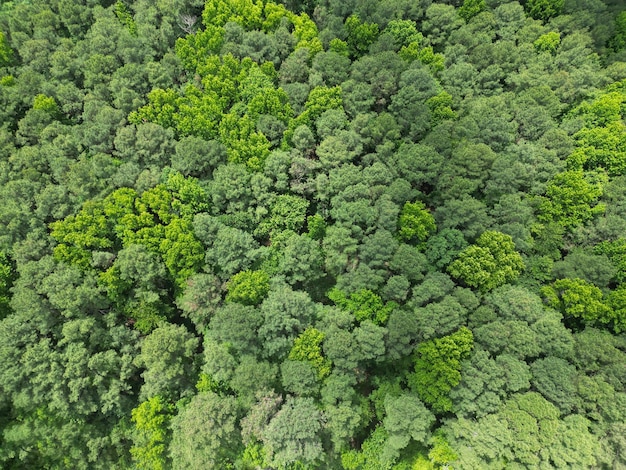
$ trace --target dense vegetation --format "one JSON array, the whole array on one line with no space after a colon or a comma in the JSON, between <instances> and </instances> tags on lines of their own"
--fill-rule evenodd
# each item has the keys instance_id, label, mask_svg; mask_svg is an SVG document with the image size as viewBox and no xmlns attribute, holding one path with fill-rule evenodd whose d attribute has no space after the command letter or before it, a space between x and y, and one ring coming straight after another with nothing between
<instances>
[{"instance_id":1,"label":"dense vegetation","mask_svg":"<svg viewBox=\"0 0 626 470\"><path fill-rule=\"evenodd\" d=\"M332 469L361 470L626 468L626 14L622 0L287 0L284 4L261 0L17 0L0 5L0 466L5 469Z\"/></svg>"}]
</instances>

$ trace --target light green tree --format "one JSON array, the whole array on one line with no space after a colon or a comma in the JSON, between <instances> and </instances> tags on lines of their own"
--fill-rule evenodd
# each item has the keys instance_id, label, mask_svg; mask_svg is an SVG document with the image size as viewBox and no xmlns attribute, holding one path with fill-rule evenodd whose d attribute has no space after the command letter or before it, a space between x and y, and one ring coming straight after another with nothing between
<instances>
[{"instance_id":1,"label":"light green tree","mask_svg":"<svg viewBox=\"0 0 626 470\"><path fill-rule=\"evenodd\" d=\"M449 396L450 390L460 383L461 377L461 361L468 357L473 347L473 335L469 329L463 327L456 332L447 336L422 343L417 349L417 358L415 362L415 372L409 376L409 384L411 388L423 402L431 406L435 413L441 413L452 411L453 404Z\"/></svg>"},{"instance_id":2,"label":"light green tree","mask_svg":"<svg viewBox=\"0 0 626 470\"><path fill-rule=\"evenodd\" d=\"M270 280L269 276L265 271L259 270L254 271L248 270L237 273L228 281L227 288L226 300L241 303L245 305L257 305L264 299L269 291L270 285Z\"/></svg>"},{"instance_id":3,"label":"light green tree","mask_svg":"<svg viewBox=\"0 0 626 470\"><path fill-rule=\"evenodd\" d=\"M476 240L475 244L471 245L459 253L458 258L450 264L447 270L453 277L460 279L469 286L475 287L484 292L515 280L524 269L524 264L520 254L516 250L511 236L495 231L486 231Z\"/></svg>"},{"instance_id":4,"label":"light green tree","mask_svg":"<svg viewBox=\"0 0 626 470\"><path fill-rule=\"evenodd\" d=\"M175 408L159 396L153 396L133 409L131 420L134 424L133 437L133 445L130 450L131 455L137 467L143 470L165 470L170 464L167 453L170 438L169 423Z\"/></svg>"}]
</instances>

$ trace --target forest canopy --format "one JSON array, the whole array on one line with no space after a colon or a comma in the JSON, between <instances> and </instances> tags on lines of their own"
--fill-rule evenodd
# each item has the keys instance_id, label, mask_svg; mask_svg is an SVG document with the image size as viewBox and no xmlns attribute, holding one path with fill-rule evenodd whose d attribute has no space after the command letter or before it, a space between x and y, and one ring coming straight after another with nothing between
<instances>
[{"instance_id":1,"label":"forest canopy","mask_svg":"<svg viewBox=\"0 0 626 470\"><path fill-rule=\"evenodd\" d=\"M0 2L0 465L4 469L428 470L445 469L626 468L626 10L621 0L273 0L15 0Z\"/></svg>"}]
</instances>

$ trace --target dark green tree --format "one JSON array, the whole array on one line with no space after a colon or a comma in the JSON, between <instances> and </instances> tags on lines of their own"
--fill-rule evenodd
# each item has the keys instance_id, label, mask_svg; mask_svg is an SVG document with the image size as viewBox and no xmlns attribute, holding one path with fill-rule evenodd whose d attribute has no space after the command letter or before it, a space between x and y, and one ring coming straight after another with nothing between
<instances>
[{"instance_id":1,"label":"dark green tree","mask_svg":"<svg viewBox=\"0 0 626 470\"><path fill-rule=\"evenodd\" d=\"M234 463L241 449L241 436L237 423L239 411L236 401L233 397L221 397L212 392L201 392L192 398L190 402L173 418L171 423L172 435L170 450L173 468L201 468L214 469L225 468Z\"/></svg>"}]
</instances>

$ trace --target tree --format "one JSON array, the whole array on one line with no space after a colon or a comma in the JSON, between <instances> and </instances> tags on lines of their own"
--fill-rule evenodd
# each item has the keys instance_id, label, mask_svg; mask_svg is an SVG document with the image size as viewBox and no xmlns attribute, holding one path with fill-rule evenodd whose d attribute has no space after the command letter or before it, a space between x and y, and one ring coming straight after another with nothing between
<instances>
[{"instance_id":1,"label":"tree","mask_svg":"<svg viewBox=\"0 0 626 470\"><path fill-rule=\"evenodd\" d=\"M616 52L618 52L626 48L626 11L622 11L615 19L615 31L613 35L608 42L608 46Z\"/></svg>"},{"instance_id":2,"label":"tree","mask_svg":"<svg viewBox=\"0 0 626 470\"><path fill-rule=\"evenodd\" d=\"M233 374L228 384L229 388L235 392L238 402L242 406L247 408L255 402L255 397L275 389L278 384L279 369L276 364L262 360L257 360L256 357L249 355L241 355L238 359L238 366L233 370Z\"/></svg>"},{"instance_id":3,"label":"tree","mask_svg":"<svg viewBox=\"0 0 626 470\"><path fill-rule=\"evenodd\" d=\"M588 323L592 325L613 323L614 327L621 328L621 319L615 317L615 313L605 301L601 290L596 286L581 279L566 279L556 280L551 286L547 286L542 289L542 293L548 302L552 307L561 311L566 317L582 319L584 323Z\"/></svg>"},{"instance_id":4,"label":"tree","mask_svg":"<svg viewBox=\"0 0 626 470\"><path fill-rule=\"evenodd\" d=\"M473 347L473 335L469 329L463 327L456 332L441 338L422 343L417 349L417 358L415 362L415 372L409 376L409 384L411 388L423 402L431 406L435 413L443 413L452 410L453 405L449 395L450 390L456 386L461 381L461 361L468 357Z\"/></svg>"},{"instance_id":5,"label":"tree","mask_svg":"<svg viewBox=\"0 0 626 470\"><path fill-rule=\"evenodd\" d=\"M176 143L175 152L171 157L172 168L185 176L204 177L208 176L212 170L218 166L226 160L226 150L223 144L217 141L206 141L197 137L191 136L183 138Z\"/></svg>"},{"instance_id":6,"label":"tree","mask_svg":"<svg viewBox=\"0 0 626 470\"><path fill-rule=\"evenodd\" d=\"M475 336L476 342L495 355L505 353L521 359L536 358L542 355L552 355L565 358L571 353L573 345L573 339L570 331L562 323L563 316L554 310L546 309L539 297L520 287L505 286L496 290L486 298L487 310L482 307L475 311L470 321Z\"/></svg>"},{"instance_id":7,"label":"tree","mask_svg":"<svg viewBox=\"0 0 626 470\"><path fill-rule=\"evenodd\" d=\"M350 63L350 59L344 55L332 50L316 54L312 62L312 71L319 73L326 86L336 86L348 79L348 75Z\"/></svg>"},{"instance_id":8,"label":"tree","mask_svg":"<svg viewBox=\"0 0 626 470\"><path fill-rule=\"evenodd\" d=\"M294 360L288 359L281 364L281 379L282 385L286 391L302 397L318 396L320 387L317 371L311 363L300 360Z\"/></svg>"},{"instance_id":9,"label":"tree","mask_svg":"<svg viewBox=\"0 0 626 470\"><path fill-rule=\"evenodd\" d=\"M601 254L593 254L586 250L578 249L573 249L560 261L555 262L552 269L552 275L558 279L571 278L571 279L578 278L605 289L616 277L617 273L614 265L611 261L608 256Z\"/></svg>"},{"instance_id":10,"label":"tree","mask_svg":"<svg viewBox=\"0 0 626 470\"><path fill-rule=\"evenodd\" d=\"M559 408L563 415L569 414L574 406L576 391L577 372L574 366L570 364L564 359L548 356L532 363L531 370L533 377L531 381L534 388L555 405Z\"/></svg>"},{"instance_id":11,"label":"tree","mask_svg":"<svg viewBox=\"0 0 626 470\"><path fill-rule=\"evenodd\" d=\"M332 312L333 315L325 319L329 324L320 329L325 335L323 346L324 354L340 372L355 374L362 379L368 364L381 361L385 353L385 335L386 329L375 324L368 320L363 321L358 327L353 327L353 320L351 315L345 311Z\"/></svg>"},{"instance_id":12,"label":"tree","mask_svg":"<svg viewBox=\"0 0 626 470\"><path fill-rule=\"evenodd\" d=\"M427 443L430 436L430 428L435 421L435 415L427 409L425 405L415 396L407 394L403 394L398 397L386 396L384 401L386 415L383 422L384 427L388 434L388 439L385 445L385 454L389 455L388 459L391 460L399 456L399 452L407 446L411 440L423 445Z\"/></svg>"},{"instance_id":13,"label":"tree","mask_svg":"<svg viewBox=\"0 0 626 470\"><path fill-rule=\"evenodd\" d=\"M189 333L184 326L164 323L144 339L141 345L141 352L137 359L139 365L145 367L145 371L141 374L144 380L141 392L141 396L146 400L157 395L168 399L175 400L191 392L196 381L195 376L196 371L194 354L198 344L198 338Z\"/></svg>"},{"instance_id":14,"label":"tree","mask_svg":"<svg viewBox=\"0 0 626 470\"><path fill-rule=\"evenodd\" d=\"M407 242L415 241L420 242L424 242L436 229L435 221L433 217L421 201L414 203L407 202L403 207L398 222L398 233L401 239Z\"/></svg>"},{"instance_id":15,"label":"tree","mask_svg":"<svg viewBox=\"0 0 626 470\"><path fill-rule=\"evenodd\" d=\"M558 409L535 391L521 394L516 394L503 405L498 412L480 419L478 428L469 420L462 418L450 423L445 430L452 447L458 453L458 459L451 463L465 467L477 465L483 467L503 468L512 464L530 466L567 467L572 461L583 462L587 465L593 465L596 458L594 454L598 448L598 441L589 431L589 421L578 415L571 415L560 421ZM471 428L475 431L468 433ZM574 435L575 431L581 434Z\"/></svg>"},{"instance_id":16,"label":"tree","mask_svg":"<svg viewBox=\"0 0 626 470\"><path fill-rule=\"evenodd\" d=\"M501 405L512 393L524 391L529 389L532 376L528 364L508 354L502 354L494 357L488 352L475 347L471 356L463 364L464 373L458 386L449 393L458 416L468 418L474 417L479 418L497 412Z\"/></svg>"},{"instance_id":17,"label":"tree","mask_svg":"<svg viewBox=\"0 0 626 470\"><path fill-rule=\"evenodd\" d=\"M263 300L269 291L270 286L269 279L269 275L264 271L260 270L254 271L249 270L242 271L234 275L229 281L227 285L227 290L226 301L231 301L241 303L245 305L257 305Z\"/></svg>"},{"instance_id":18,"label":"tree","mask_svg":"<svg viewBox=\"0 0 626 470\"><path fill-rule=\"evenodd\" d=\"M10 291L16 279L17 275L15 271L15 264L4 252L0 252L0 319L6 317L10 312Z\"/></svg>"},{"instance_id":19,"label":"tree","mask_svg":"<svg viewBox=\"0 0 626 470\"><path fill-rule=\"evenodd\" d=\"M397 305L393 302L383 303L380 297L371 291L366 289L359 290L348 297L345 293L335 288L328 293L328 297L338 306L354 315L355 319L359 322L369 320L379 325L386 323L388 316Z\"/></svg>"},{"instance_id":20,"label":"tree","mask_svg":"<svg viewBox=\"0 0 626 470\"><path fill-rule=\"evenodd\" d=\"M519 253L515 251L515 246L510 236L497 231L486 231L478 238L475 243L459 253L458 258L450 264L447 270L451 275L462 280L471 287L475 287L484 292L515 280L524 268L524 264Z\"/></svg>"},{"instance_id":21,"label":"tree","mask_svg":"<svg viewBox=\"0 0 626 470\"><path fill-rule=\"evenodd\" d=\"M555 175L546 188L546 198L541 202L539 220L547 222L554 221L568 229L588 221L596 215L604 212L606 206L597 203L598 199L602 194L604 183L606 179L602 174L586 174L581 170L572 170Z\"/></svg>"},{"instance_id":22,"label":"tree","mask_svg":"<svg viewBox=\"0 0 626 470\"><path fill-rule=\"evenodd\" d=\"M220 225L212 240L208 241L209 247L206 251L205 258L207 268L219 276L223 280L230 278L238 272L250 269L259 258L261 253L258 244L251 234L241 229Z\"/></svg>"},{"instance_id":23,"label":"tree","mask_svg":"<svg viewBox=\"0 0 626 470\"><path fill-rule=\"evenodd\" d=\"M392 470L444 467L488 469L619 467L626 464L625 412L626 247L626 155L623 15L616 0L443 0L439 1L275 0L23 0L0 2L0 444L0 468L16 469L237 468Z\"/></svg>"},{"instance_id":24,"label":"tree","mask_svg":"<svg viewBox=\"0 0 626 470\"><path fill-rule=\"evenodd\" d=\"M168 430L169 424L173 410L173 406L164 401L160 396L155 396L143 402L139 406L132 410L132 420L135 425L133 438L134 444L130 452L138 468L143 469L163 470L170 464L166 452L170 438Z\"/></svg>"},{"instance_id":25,"label":"tree","mask_svg":"<svg viewBox=\"0 0 626 470\"><path fill-rule=\"evenodd\" d=\"M535 19L546 21L560 14L564 5L564 0L529 0L525 5L529 15Z\"/></svg>"},{"instance_id":26,"label":"tree","mask_svg":"<svg viewBox=\"0 0 626 470\"><path fill-rule=\"evenodd\" d=\"M412 353L417 344L419 335L419 329L417 320L413 312L400 308L391 312L387 325L386 349L388 357L394 362Z\"/></svg>"},{"instance_id":27,"label":"tree","mask_svg":"<svg viewBox=\"0 0 626 470\"><path fill-rule=\"evenodd\" d=\"M486 204L471 196L464 195L458 199L449 199L436 209L433 215L439 229L455 229L460 231L466 239L473 239L483 232L486 227L490 227L493 222L493 218L488 214Z\"/></svg>"},{"instance_id":28,"label":"tree","mask_svg":"<svg viewBox=\"0 0 626 470\"><path fill-rule=\"evenodd\" d=\"M285 276L285 281L291 285L302 285L309 289L313 289L317 282L325 276L323 268L324 260L324 256L319 242L311 238L309 234L294 235L287 239L284 247L277 248L282 252L277 269L279 273ZM309 228L312 225L309 221Z\"/></svg>"},{"instance_id":29,"label":"tree","mask_svg":"<svg viewBox=\"0 0 626 470\"><path fill-rule=\"evenodd\" d=\"M387 439L387 433L384 426L377 426L362 444L360 451L350 450L342 454L341 459L342 466L348 470L372 470L376 469L381 470L391 470L395 461L388 459L384 452L385 446Z\"/></svg>"},{"instance_id":30,"label":"tree","mask_svg":"<svg viewBox=\"0 0 626 470\"><path fill-rule=\"evenodd\" d=\"M358 15L351 15L345 20L344 27L347 33L347 43L352 57L358 57L366 53L369 47L376 39L379 33L379 27L377 24L369 23L364 23L359 19Z\"/></svg>"},{"instance_id":31,"label":"tree","mask_svg":"<svg viewBox=\"0 0 626 470\"><path fill-rule=\"evenodd\" d=\"M172 437L170 446L173 468L178 469L190 468L195 469L221 469L233 464L241 449L241 436L237 424L239 410L235 398L231 397L221 397L212 392L201 392L193 397L189 403L171 421Z\"/></svg>"},{"instance_id":32,"label":"tree","mask_svg":"<svg viewBox=\"0 0 626 470\"><path fill-rule=\"evenodd\" d=\"M424 252L429 262L438 269L444 268L457 257L460 252L468 246L463 235L459 230L451 229L443 229L429 238L426 242L426 248Z\"/></svg>"},{"instance_id":33,"label":"tree","mask_svg":"<svg viewBox=\"0 0 626 470\"><path fill-rule=\"evenodd\" d=\"M168 299L168 292L172 287L171 282L167 274L165 266L158 255L152 253L143 245L131 245L121 250L112 265L104 272L100 274L99 282L106 290L109 298L119 310L134 320L134 327L143 333L148 333L158 326L159 322L166 320L172 311ZM111 263L111 259L114 255L107 252L93 254L93 263L102 268L106 267Z\"/></svg>"},{"instance_id":34,"label":"tree","mask_svg":"<svg viewBox=\"0 0 626 470\"><path fill-rule=\"evenodd\" d=\"M384 33L392 35L396 46L407 46L414 42L420 43L423 39L423 35L418 31L414 22L409 20L393 20L389 22L384 30Z\"/></svg>"},{"instance_id":35,"label":"tree","mask_svg":"<svg viewBox=\"0 0 626 470\"><path fill-rule=\"evenodd\" d=\"M208 324L211 318L222 301L222 288L221 283L217 277L209 274L199 273L187 279L185 288L182 295L176 299L176 304L185 317L189 318L196 327L198 331L202 331Z\"/></svg>"},{"instance_id":36,"label":"tree","mask_svg":"<svg viewBox=\"0 0 626 470\"><path fill-rule=\"evenodd\" d=\"M258 334L262 341L265 356L269 358L282 358L288 355L294 340L309 327L313 324L318 314L318 305L313 302L307 293L300 291L295 291L284 285L271 290L266 299L262 302L260 309L264 319L262 326L258 329Z\"/></svg>"},{"instance_id":37,"label":"tree","mask_svg":"<svg viewBox=\"0 0 626 470\"><path fill-rule=\"evenodd\" d=\"M230 352L239 355L254 355L259 353L261 348L260 342L256 334L263 321L262 313L256 308L235 303L228 303L217 309L213 318L211 319L210 328L206 333L206 337L210 338L220 343L227 345Z\"/></svg>"},{"instance_id":38,"label":"tree","mask_svg":"<svg viewBox=\"0 0 626 470\"><path fill-rule=\"evenodd\" d=\"M463 5L459 9L459 16L468 22L475 16L486 9L486 5L485 0L464 0Z\"/></svg>"},{"instance_id":39,"label":"tree","mask_svg":"<svg viewBox=\"0 0 626 470\"><path fill-rule=\"evenodd\" d=\"M13 60L13 51L8 43L4 33L0 32L0 66L5 67L11 64Z\"/></svg>"},{"instance_id":40,"label":"tree","mask_svg":"<svg viewBox=\"0 0 626 470\"><path fill-rule=\"evenodd\" d=\"M270 465L280 467L298 463L306 465L317 465L323 462L324 453L320 434L322 427L323 414L319 410L311 398L291 398L286 401L276 415L271 419L262 437L268 454L267 458Z\"/></svg>"},{"instance_id":41,"label":"tree","mask_svg":"<svg viewBox=\"0 0 626 470\"><path fill-rule=\"evenodd\" d=\"M267 220L263 220L256 231L259 235L272 234L288 230L297 232L303 227L306 217L306 212L309 204L307 200L297 196L287 195L279 195L270 207L270 214Z\"/></svg>"},{"instance_id":42,"label":"tree","mask_svg":"<svg viewBox=\"0 0 626 470\"><path fill-rule=\"evenodd\" d=\"M552 31L541 36L533 43L537 51L542 52L548 52L552 54L555 54L559 46L561 41L561 37L559 33L554 31Z\"/></svg>"},{"instance_id":43,"label":"tree","mask_svg":"<svg viewBox=\"0 0 626 470\"><path fill-rule=\"evenodd\" d=\"M429 303L422 307L415 308L413 312L416 318L419 331L418 339L423 340L428 340L436 337L450 334L455 331L464 324L464 319L472 305L462 305L459 300L451 295L446 295L441 301Z\"/></svg>"},{"instance_id":44,"label":"tree","mask_svg":"<svg viewBox=\"0 0 626 470\"><path fill-rule=\"evenodd\" d=\"M330 361L323 357L321 344L324 339L324 334L320 331L314 328L307 328L299 337L294 340L294 344L289 354L288 359L295 361L301 361L310 363L317 373L318 379L322 380L330 374L332 365Z\"/></svg>"}]
</instances>

